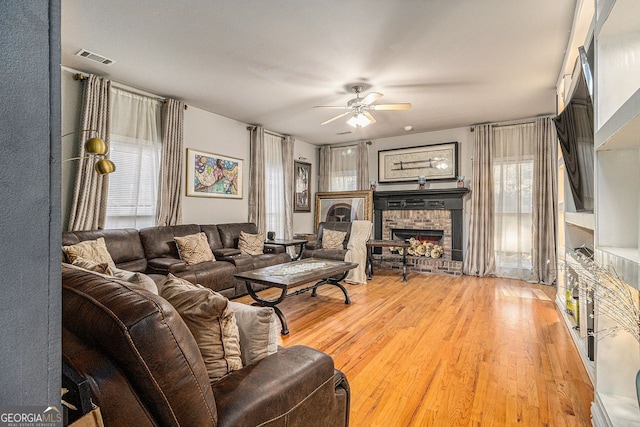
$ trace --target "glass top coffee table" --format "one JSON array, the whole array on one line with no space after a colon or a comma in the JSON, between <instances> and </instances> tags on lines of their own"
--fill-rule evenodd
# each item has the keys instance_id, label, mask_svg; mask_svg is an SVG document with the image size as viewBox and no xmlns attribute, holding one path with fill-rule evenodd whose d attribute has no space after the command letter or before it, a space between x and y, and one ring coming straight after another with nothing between
<instances>
[{"instance_id":1,"label":"glass top coffee table","mask_svg":"<svg viewBox=\"0 0 640 427\"><path fill-rule=\"evenodd\" d=\"M317 296L317 289L324 285L332 285L340 288L345 297L345 304L350 304L348 292L340 282L345 278L349 270L356 268L359 264L349 262L307 258L307 259L280 264L235 274L236 279L245 280L250 296L256 301L256 305L272 307L281 321L282 331L283 336L289 333L285 316L277 306L285 298L311 291L313 296ZM270 287L280 288L282 291L279 297L274 299L266 299L259 296L253 287L254 283ZM314 285L288 292L293 287L313 281L318 281Z\"/></svg>"}]
</instances>

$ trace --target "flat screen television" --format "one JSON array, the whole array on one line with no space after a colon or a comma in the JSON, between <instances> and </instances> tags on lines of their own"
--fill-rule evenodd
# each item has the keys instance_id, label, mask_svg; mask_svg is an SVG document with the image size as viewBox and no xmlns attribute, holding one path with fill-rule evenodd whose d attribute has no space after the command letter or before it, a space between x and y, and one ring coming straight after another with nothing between
<instances>
[{"instance_id":1,"label":"flat screen television","mask_svg":"<svg viewBox=\"0 0 640 427\"><path fill-rule=\"evenodd\" d=\"M565 171L575 206L576 212L592 212L594 207L594 112L592 98L592 77L586 51L581 46L572 79L572 93L564 109L554 120L565 165Z\"/></svg>"}]
</instances>

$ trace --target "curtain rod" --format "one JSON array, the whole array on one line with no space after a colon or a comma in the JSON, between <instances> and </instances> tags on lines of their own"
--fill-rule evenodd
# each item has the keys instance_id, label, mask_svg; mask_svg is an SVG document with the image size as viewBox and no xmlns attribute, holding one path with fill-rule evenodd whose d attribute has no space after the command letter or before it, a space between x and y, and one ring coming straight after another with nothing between
<instances>
[{"instance_id":1,"label":"curtain rod","mask_svg":"<svg viewBox=\"0 0 640 427\"><path fill-rule=\"evenodd\" d=\"M149 93L141 90L112 81L112 85L116 88L129 92L136 95L140 95L156 99L166 104L167 98L154 94ZM74 77L75 80L80 81L87 80L88 76L81 72L66 68L70 71L75 72ZM183 109L187 110L188 106L185 104Z\"/></svg>"},{"instance_id":2,"label":"curtain rod","mask_svg":"<svg viewBox=\"0 0 640 427\"><path fill-rule=\"evenodd\" d=\"M324 144L316 147L321 147L325 146L331 148L337 148L348 147L357 146L360 142L364 142L362 140L358 141L348 142L343 143L329 144ZM366 140L364 141L366 145L372 145L372 141L370 140Z\"/></svg>"},{"instance_id":3,"label":"curtain rod","mask_svg":"<svg viewBox=\"0 0 640 427\"><path fill-rule=\"evenodd\" d=\"M478 123L470 125L470 131L474 133L474 127L481 125L489 125L494 127L498 127L514 125L534 122L537 119L542 118L555 117L555 114L547 114L524 119L510 120L512 121L494 122Z\"/></svg>"},{"instance_id":4,"label":"curtain rod","mask_svg":"<svg viewBox=\"0 0 640 427\"><path fill-rule=\"evenodd\" d=\"M284 138L288 136L289 135L284 135L273 131L267 130L265 128L264 132L273 136ZM249 125L251 126L247 126L246 130L250 131L254 130L254 129L259 126L253 126Z\"/></svg>"}]
</instances>

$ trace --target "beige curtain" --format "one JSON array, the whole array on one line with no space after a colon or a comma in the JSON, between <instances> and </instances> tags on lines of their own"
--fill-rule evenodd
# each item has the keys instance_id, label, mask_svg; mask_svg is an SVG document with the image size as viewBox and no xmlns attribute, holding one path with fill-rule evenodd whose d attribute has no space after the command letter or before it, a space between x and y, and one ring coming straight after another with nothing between
<instances>
[{"instance_id":1,"label":"beige curtain","mask_svg":"<svg viewBox=\"0 0 640 427\"><path fill-rule=\"evenodd\" d=\"M78 166L68 227L70 231L99 229L104 227L106 215L108 187L108 175L100 175L94 172L95 158L85 158L84 141L93 136L99 137L109 144L111 122L110 113L110 90L111 84L110 80L93 75L89 75L85 82L83 100L83 106L81 124L81 129L86 131L80 133L80 145Z\"/></svg>"},{"instance_id":2,"label":"beige curtain","mask_svg":"<svg viewBox=\"0 0 640 427\"><path fill-rule=\"evenodd\" d=\"M285 136L283 140L282 155L283 162L284 194L284 215L285 219L284 236L285 239L289 239L293 238L293 213L294 181L294 147L295 139L290 136Z\"/></svg>"},{"instance_id":3,"label":"beige curtain","mask_svg":"<svg viewBox=\"0 0 640 427\"><path fill-rule=\"evenodd\" d=\"M369 190L370 186L369 183L368 160L368 147L369 143L366 141L362 141L358 143L357 170L357 190Z\"/></svg>"},{"instance_id":4,"label":"beige curtain","mask_svg":"<svg viewBox=\"0 0 640 427\"><path fill-rule=\"evenodd\" d=\"M250 168L249 191L249 222L255 223L260 233L266 232L266 215L264 193L265 195L265 180L264 157L264 129L261 127L254 127L250 132Z\"/></svg>"},{"instance_id":5,"label":"beige curtain","mask_svg":"<svg viewBox=\"0 0 640 427\"><path fill-rule=\"evenodd\" d=\"M535 119L535 151L533 183L533 240L532 251L533 279L538 282L550 285L556 281L557 254L556 237L557 231L556 227L557 221L557 171L556 166L557 152L557 138L552 118L548 117Z\"/></svg>"},{"instance_id":6,"label":"beige curtain","mask_svg":"<svg viewBox=\"0 0 640 427\"><path fill-rule=\"evenodd\" d=\"M330 146L326 145L319 148L319 175L318 192L326 192L331 191L331 178L330 174L331 162L331 151Z\"/></svg>"},{"instance_id":7,"label":"beige curtain","mask_svg":"<svg viewBox=\"0 0 640 427\"><path fill-rule=\"evenodd\" d=\"M490 125L474 126L474 140L472 166L473 164L470 221L468 244L463 269L465 274L480 276L493 275L495 268L494 241L494 204L492 158L493 142L492 129Z\"/></svg>"},{"instance_id":8,"label":"beige curtain","mask_svg":"<svg viewBox=\"0 0 640 427\"><path fill-rule=\"evenodd\" d=\"M158 202L157 209L156 224L163 226L180 224L182 220L181 195L183 171L183 148L184 102L168 98L163 104L162 113L162 150Z\"/></svg>"}]
</instances>

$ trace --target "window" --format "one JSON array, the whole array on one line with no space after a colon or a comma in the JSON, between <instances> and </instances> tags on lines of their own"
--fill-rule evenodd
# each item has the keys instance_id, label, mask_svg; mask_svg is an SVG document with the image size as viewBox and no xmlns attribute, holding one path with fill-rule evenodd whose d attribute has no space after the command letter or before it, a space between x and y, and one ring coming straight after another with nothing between
<instances>
[{"instance_id":1,"label":"window","mask_svg":"<svg viewBox=\"0 0 640 427\"><path fill-rule=\"evenodd\" d=\"M494 193L495 249L496 272L498 276L530 280L532 275L533 173L534 167L533 138L534 124L530 124L498 127L494 129L494 152L493 171Z\"/></svg>"},{"instance_id":2,"label":"window","mask_svg":"<svg viewBox=\"0 0 640 427\"><path fill-rule=\"evenodd\" d=\"M266 230L275 232L277 238L283 238L285 234L285 217L284 212L285 208L283 158L282 143L282 138L265 132L264 141L265 177L265 202Z\"/></svg>"},{"instance_id":3,"label":"window","mask_svg":"<svg viewBox=\"0 0 640 427\"><path fill-rule=\"evenodd\" d=\"M350 191L358 189L357 180L358 146L346 146L344 147L331 148L331 171L330 176L331 182L330 187L331 191Z\"/></svg>"},{"instance_id":4,"label":"window","mask_svg":"<svg viewBox=\"0 0 640 427\"><path fill-rule=\"evenodd\" d=\"M162 146L161 141L161 102L155 99L134 94L113 87L111 115L110 158L117 166L116 172L109 176L109 185L105 228L140 228L155 225L160 163Z\"/></svg>"}]
</instances>

